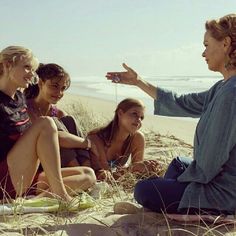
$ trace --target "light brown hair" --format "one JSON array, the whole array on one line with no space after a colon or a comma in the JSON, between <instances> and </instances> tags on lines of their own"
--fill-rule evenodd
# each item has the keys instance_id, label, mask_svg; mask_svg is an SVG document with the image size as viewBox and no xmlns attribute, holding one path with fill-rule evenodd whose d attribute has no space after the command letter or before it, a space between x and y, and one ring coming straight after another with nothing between
<instances>
[{"instance_id":1,"label":"light brown hair","mask_svg":"<svg viewBox=\"0 0 236 236\"><path fill-rule=\"evenodd\" d=\"M138 107L145 108L145 107L142 101L137 99L131 98L126 98L119 103L116 108L114 118L106 126L90 131L89 134L98 134L98 135L104 142L106 146L109 146L110 145L115 134L118 129L119 121L118 115L118 111L121 110L124 112L126 112L130 109L134 107Z\"/></svg>"},{"instance_id":2,"label":"light brown hair","mask_svg":"<svg viewBox=\"0 0 236 236\"><path fill-rule=\"evenodd\" d=\"M228 58L226 64L226 69L235 69L236 67L236 14L229 14L218 19L210 20L206 22L205 26L206 30L210 33L212 37L219 41L223 41L222 40L227 37L230 37L231 41L231 45L230 49L228 53Z\"/></svg>"}]
</instances>

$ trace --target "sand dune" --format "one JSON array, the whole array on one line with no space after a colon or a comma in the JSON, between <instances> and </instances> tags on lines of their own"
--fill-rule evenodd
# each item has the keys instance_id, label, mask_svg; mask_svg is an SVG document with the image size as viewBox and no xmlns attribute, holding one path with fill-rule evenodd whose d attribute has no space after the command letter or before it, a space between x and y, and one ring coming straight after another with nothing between
<instances>
[{"instance_id":1,"label":"sand dune","mask_svg":"<svg viewBox=\"0 0 236 236\"><path fill-rule=\"evenodd\" d=\"M114 213L113 207L115 203L122 201L134 202L132 191L136 180L127 173L120 182L111 184L108 189L102 189L103 193L100 198L95 199L97 206L73 213L66 212L50 213L44 213L4 216L0 218L0 234L9 235L48 235L91 236L113 236L111 235L131 236L174 235L208 235L207 232L212 235L233 235L234 229L234 225L221 225L215 228L205 222L181 223L167 219L165 215L147 211L139 207L137 212L122 214ZM142 128L146 138L146 142L145 159L158 159L164 167L170 162L172 158L178 155L191 156L194 131L196 126L196 121L184 120L147 115L143 123ZM60 104L61 107L70 112L79 112L77 109L83 105L90 115L91 119L102 120L111 119L116 106L115 103L88 97L83 97L67 94Z\"/></svg>"}]
</instances>

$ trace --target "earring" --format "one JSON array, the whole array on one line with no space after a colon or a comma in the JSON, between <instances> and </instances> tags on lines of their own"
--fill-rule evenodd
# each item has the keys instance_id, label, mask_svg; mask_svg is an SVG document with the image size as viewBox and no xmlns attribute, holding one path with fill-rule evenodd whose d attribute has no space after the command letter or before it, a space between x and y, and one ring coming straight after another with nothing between
<instances>
[{"instance_id":1,"label":"earring","mask_svg":"<svg viewBox=\"0 0 236 236\"><path fill-rule=\"evenodd\" d=\"M224 66L226 70L229 68L230 64L229 60L228 62L226 62L225 61Z\"/></svg>"},{"instance_id":2,"label":"earring","mask_svg":"<svg viewBox=\"0 0 236 236\"><path fill-rule=\"evenodd\" d=\"M224 66L227 71L231 65L231 61L230 60L229 55L225 55L225 61Z\"/></svg>"}]
</instances>

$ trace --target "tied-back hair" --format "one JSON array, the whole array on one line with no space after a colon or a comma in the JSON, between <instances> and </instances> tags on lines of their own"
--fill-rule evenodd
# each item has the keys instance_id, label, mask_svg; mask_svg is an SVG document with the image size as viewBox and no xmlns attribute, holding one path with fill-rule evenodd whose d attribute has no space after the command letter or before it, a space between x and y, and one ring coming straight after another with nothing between
<instances>
[{"instance_id":1,"label":"tied-back hair","mask_svg":"<svg viewBox=\"0 0 236 236\"><path fill-rule=\"evenodd\" d=\"M228 58L225 64L226 69L235 69L236 67L236 14L230 14L215 20L211 20L206 22L205 26L206 30L210 33L212 37L219 41L223 40L226 37L230 37L231 41L231 45L230 49L228 53Z\"/></svg>"},{"instance_id":2,"label":"tied-back hair","mask_svg":"<svg viewBox=\"0 0 236 236\"><path fill-rule=\"evenodd\" d=\"M126 98L119 103L116 108L114 117L106 126L95 129L89 132L89 134L97 134L103 141L105 145L105 146L109 147L118 129L119 124L118 111L121 110L124 112L126 112L130 109L134 107L138 107L145 108L143 102L137 99L131 98Z\"/></svg>"},{"instance_id":3,"label":"tied-back hair","mask_svg":"<svg viewBox=\"0 0 236 236\"><path fill-rule=\"evenodd\" d=\"M40 63L40 64L37 70L36 71L37 77L38 75L38 80L45 82L48 80L55 80L59 81L62 79L66 79L67 83L67 90L70 86L70 84L71 82L69 74L60 66L56 64L52 63L46 64ZM39 90L38 81L35 83L33 83L27 87L24 91L24 92L26 99L32 99L38 96L39 92Z\"/></svg>"},{"instance_id":4,"label":"tied-back hair","mask_svg":"<svg viewBox=\"0 0 236 236\"><path fill-rule=\"evenodd\" d=\"M28 59L31 64L33 69L36 70L39 64L38 59L35 57L30 49L20 46L9 46L1 51L0 54L0 76L2 76L4 72L3 68L3 64L4 62L7 63L7 62L13 64L11 65L15 65L20 61L24 59Z\"/></svg>"}]
</instances>

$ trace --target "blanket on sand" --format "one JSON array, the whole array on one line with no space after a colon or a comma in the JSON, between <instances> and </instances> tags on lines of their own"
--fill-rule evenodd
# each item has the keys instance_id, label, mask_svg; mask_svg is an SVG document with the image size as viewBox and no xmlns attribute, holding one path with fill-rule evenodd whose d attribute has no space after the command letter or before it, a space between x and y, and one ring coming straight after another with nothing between
<instances>
[{"instance_id":1,"label":"blanket on sand","mask_svg":"<svg viewBox=\"0 0 236 236\"><path fill-rule=\"evenodd\" d=\"M7 204L4 203L0 205L0 215L18 214L31 213L57 212L58 211L68 211L70 212L77 211L92 207L95 205L94 199L90 196L87 194L83 193L74 198L73 199L70 203L65 203L54 198L43 197L41 198L36 198L28 199L18 198L11 203L7 203Z\"/></svg>"}]
</instances>

